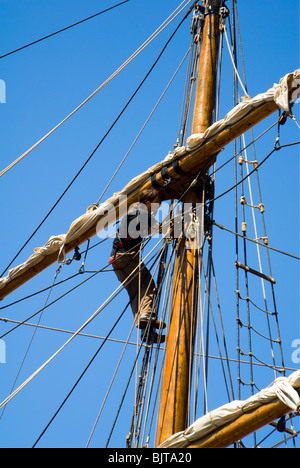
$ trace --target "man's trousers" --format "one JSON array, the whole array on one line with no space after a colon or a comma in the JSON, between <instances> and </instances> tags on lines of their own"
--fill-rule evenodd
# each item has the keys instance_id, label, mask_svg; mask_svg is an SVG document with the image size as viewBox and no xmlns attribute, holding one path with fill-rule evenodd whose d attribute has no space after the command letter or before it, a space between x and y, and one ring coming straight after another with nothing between
<instances>
[{"instance_id":1,"label":"man's trousers","mask_svg":"<svg viewBox=\"0 0 300 468\"><path fill-rule=\"evenodd\" d=\"M134 315L136 326L139 326L139 320L144 319L148 320L152 317L156 317L156 315L153 311L153 301L154 297L155 283L149 271L142 261L140 263L140 256L139 252L131 252L127 253L116 253L112 263L115 272L120 282L123 283L129 295L132 310Z\"/></svg>"}]
</instances>

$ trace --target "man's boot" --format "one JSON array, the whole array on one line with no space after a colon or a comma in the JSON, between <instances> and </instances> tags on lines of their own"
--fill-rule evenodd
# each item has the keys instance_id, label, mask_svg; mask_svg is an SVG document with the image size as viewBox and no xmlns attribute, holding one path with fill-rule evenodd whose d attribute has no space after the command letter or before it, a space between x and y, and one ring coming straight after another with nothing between
<instances>
[{"instance_id":1,"label":"man's boot","mask_svg":"<svg viewBox=\"0 0 300 468\"><path fill-rule=\"evenodd\" d=\"M139 319L139 328L142 329L146 328L150 320L150 324L151 328L153 328L161 330L166 328L166 324L155 317L151 317L151 318L143 316Z\"/></svg>"},{"instance_id":2,"label":"man's boot","mask_svg":"<svg viewBox=\"0 0 300 468\"><path fill-rule=\"evenodd\" d=\"M165 336L163 335L161 335L152 330L148 331L149 330L141 330L141 339L142 343L155 344L163 344L165 341Z\"/></svg>"}]
</instances>

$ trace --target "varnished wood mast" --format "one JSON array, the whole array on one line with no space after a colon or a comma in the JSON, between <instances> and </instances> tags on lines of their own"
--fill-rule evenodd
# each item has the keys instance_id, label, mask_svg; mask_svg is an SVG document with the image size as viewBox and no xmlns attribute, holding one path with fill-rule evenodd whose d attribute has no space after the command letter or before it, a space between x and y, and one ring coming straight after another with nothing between
<instances>
[{"instance_id":1,"label":"varnished wood mast","mask_svg":"<svg viewBox=\"0 0 300 468\"><path fill-rule=\"evenodd\" d=\"M209 167L215 155L219 153L223 148L235 139L254 126L279 109L279 107L274 100L265 102L249 111L249 113L233 124L230 127L220 131L217 135L203 143L200 148L195 149L182 156L178 160L178 166L181 171L186 174L179 177L171 162L167 168L167 172L171 179L171 183L167 187L165 193L165 199L169 199L174 197L174 193L179 192L182 185L186 182L191 182L193 177L197 176L200 170L203 170ZM0 301L2 300L12 292L40 273L58 260L58 251L56 251L40 258L38 262L27 269L17 276L10 279L0 290ZM96 219L94 224L75 240L66 243L65 248L67 254L97 234L97 224L100 219ZM149 179L130 195L127 200L128 207L137 201L139 191L153 186L150 176ZM300 91L299 87L295 90L293 83L289 81L289 96L296 98ZM156 183L163 188L165 184L161 173L159 170L156 175ZM119 209L116 205L116 218L119 218Z\"/></svg>"},{"instance_id":2,"label":"varnished wood mast","mask_svg":"<svg viewBox=\"0 0 300 468\"><path fill-rule=\"evenodd\" d=\"M157 447L175 433L183 431L188 427L189 397L189 386L191 379L191 367L194 345L194 329L197 310L197 293L196 288L199 274L198 267L199 262L198 257L202 254L196 249L188 251L185 247L185 239L179 240L178 256L176 265L172 307L172 314L167 344L165 367L162 386L160 408L156 441ZM203 33L203 39L199 61L192 129L192 133L203 133L211 125L215 101L216 79L216 72L219 42L219 9L223 0L208 0L206 6L212 10L205 18ZM225 448L269 423L291 411L285 404L279 401L262 407L242 416L232 423L216 431L200 442L191 444L188 448ZM195 191L190 191L184 201L189 202L202 202ZM264 109L265 116L273 107L273 103Z\"/></svg>"},{"instance_id":3,"label":"varnished wood mast","mask_svg":"<svg viewBox=\"0 0 300 468\"><path fill-rule=\"evenodd\" d=\"M227 145L242 134L279 109L278 105L273 101L264 104L252 111L229 129L223 130L212 140L205 143L200 149L189 152L189 154L181 158L178 163L181 170L195 176L199 173L199 171L207 166L212 156L220 151ZM31 267L21 275L8 282L0 291L0 301L51 265L57 262L58 258L58 251L44 257L35 265ZM75 247L79 246L97 234L97 220L93 226L78 238L74 241L67 243L65 247L66 254L73 251ZM137 202L138 198L138 190L128 198L128 207L133 203ZM150 179L141 186L140 190L152 187L152 181ZM156 178L158 184L164 187L164 180L159 172ZM178 175L171 166L168 173L176 179L178 179ZM167 187L175 191L182 180L178 183L172 183ZM118 209L116 206L116 220L119 216Z\"/></svg>"},{"instance_id":4,"label":"varnished wood mast","mask_svg":"<svg viewBox=\"0 0 300 468\"><path fill-rule=\"evenodd\" d=\"M198 308L198 283L200 250L196 247L196 241L186 244L186 237L179 240L176 265L170 326L168 336L164 374L162 386L158 427L156 441L158 447L162 442L175 433L185 430L188 425L189 403L189 388L191 380L191 367L193 359L196 315ZM211 10L205 17L203 29L203 37L198 66L195 100L192 127L192 133L203 133L212 123L212 119L215 102L216 78L220 34L219 25L219 10L221 6L222 0L210 0L207 5ZM199 187L188 191L183 201L189 203L201 203L203 190ZM186 248L187 244L192 248Z\"/></svg>"},{"instance_id":5,"label":"varnished wood mast","mask_svg":"<svg viewBox=\"0 0 300 468\"><path fill-rule=\"evenodd\" d=\"M189 386L193 349L195 316L197 307L197 282L200 251L196 248L186 249L186 238L179 240L174 282L171 323L168 335L166 360L163 381L156 441L157 446L175 433L185 430L188 424ZM192 133L202 133L211 125L215 98L215 85L219 43L219 9L223 0L207 0L208 13L205 17L201 50L199 62L192 128ZM206 171L213 162L217 154L228 144L277 110L278 106L275 101L265 102L251 111L239 121L222 131L198 149L193 150L179 159L178 164L181 171L189 175L178 180L178 175L172 165L168 168L168 174L175 179L167 186L165 199L173 198L174 192L178 191L184 180L189 183L201 170ZM209 435L206 440L196 441L188 448L219 448L228 446L291 411L283 402L276 402L264 406L248 414L243 415L235 421ZM23 274L10 281L0 292L0 300L57 261L58 251L43 258L43 259ZM96 234L96 223L79 238L64 247L67 254ZM183 201L195 203L203 201L198 190L193 189L188 192ZM151 178L130 196L127 201L128 207L137 200L139 190L152 187ZM156 176L156 183L164 187L164 181L160 171ZM290 94L296 91L290 86Z\"/></svg>"}]
</instances>

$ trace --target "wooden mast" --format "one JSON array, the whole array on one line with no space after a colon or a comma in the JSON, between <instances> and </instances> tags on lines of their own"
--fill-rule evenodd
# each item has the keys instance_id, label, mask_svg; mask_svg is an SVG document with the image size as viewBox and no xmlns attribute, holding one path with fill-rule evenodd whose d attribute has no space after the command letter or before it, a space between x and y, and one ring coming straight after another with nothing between
<instances>
[{"instance_id":1,"label":"wooden mast","mask_svg":"<svg viewBox=\"0 0 300 468\"><path fill-rule=\"evenodd\" d=\"M197 292L199 273L199 258L201 252L196 244L196 240L190 241L187 248L187 239L183 236L178 243L178 253L176 264L172 306L172 314L168 338L165 367L161 395L156 444L158 446L174 433L184 430L188 424L189 402L189 388L194 347L194 328L198 303ZM192 133L202 133L211 125L215 101L216 77L219 43L219 11L223 0L207 0L203 31L203 37L199 59L196 91L192 127ZM203 203L202 194L203 190L198 187L189 191L183 199L183 203Z\"/></svg>"},{"instance_id":2,"label":"wooden mast","mask_svg":"<svg viewBox=\"0 0 300 468\"><path fill-rule=\"evenodd\" d=\"M254 107L246 114L228 127L222 128L214 138L209 138L198 148L193 149L183 156L178 159L178 165L181 171L187 174L185 181L191 174L196 177L199 172L210 165L212 156L221 151L226 146L241 135L278 110L281 106L273 99L262 103L258 107ZM58 246L53 252L43 255L33 264L27 268L21 268L20 274L14 275L9 274L4 285L0 288L0 301L31 279L53 264L57 263L59 248ZM65 251L67 254L97 234L97 225L101 218L100 216L81 234L76 239L65 242ZM296 79L293 78L293 73L290 74L288 83L289 99L296 100L300 94L300 87L295 88L295 84L300 76L300 70L296 70ZM138 191L152 188L152 181L150 176L138 189L128 196L128 206L134 203L138 200ZM178 182L178 175L171 163L167 169L168 175L173 179L168 187L174 191L180 189L180 179ZM164 179L159 169L155 175L157 185L164 186ZM119 219L119 209L116 205L116 219Z\"/></svg>"}]
</instances>

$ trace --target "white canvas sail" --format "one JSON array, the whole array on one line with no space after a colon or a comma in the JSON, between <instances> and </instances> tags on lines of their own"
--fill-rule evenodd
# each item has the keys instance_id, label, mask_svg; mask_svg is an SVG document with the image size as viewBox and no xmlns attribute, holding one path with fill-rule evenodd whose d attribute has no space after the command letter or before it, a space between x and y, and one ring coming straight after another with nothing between
<instances>
[{"instance_id":1,"label":"white canvas sail","mask_svg":"<svg viewBox=\"0 0 300 468\"><path fill-rule=\"evenodd\" d=\"M186 164L191 164L190 157L194 158L192 163L199 167L199 161L207 151L207 145L215 143L218 136L228 130L232 130L232 136L227 137L228 143L237 137L232 129L258 109L262 109L271 103L275 105L269 113L275 112L277 108L282 108L285 112L290 113L290 99L296 99L299 93L300 71L299 69L282 78L278 84L274 84L267 92L257 95L252 99L248 97L234 108L222 119L213 124L202 134L191 135L187 140L186 146L178 147L163 160L133 179L119 192L98 207L94 205L88 208L87 212L74 221L65 235L52 236L42 248L36 248L34 254L24 263L10 270L7 276L0 280L0 300L16 287L10 288L12 282L17 281L19 286L27 281L41 271L57 261L64 263L66 253L96 234L100 222L105 216L105 223L109 224L116 220L115 212L125 214L130 204L137 201L138 192L153 174L157 174L172 162L177 160L184 171ZM211 147L217 152L223 148L217 143ZM112 212L112 206L116 211Z\"/></svg>"},{"instance_id":2,"label":"white canvas sail","mask_svg":"<svg viewBox=\"0 0 300 468\"><path fill-rule=\"evenodd\" d=\"M161 444L159 448L184 448L196 441L200 445L201 441L216 430L224 427L242 415L269 403L278 400L282 401L287 407L296 412L300 410L300 399L299 395L300 387L300 370L291 374L288 378L282 377L276 379L273 385L264 389L255 395L244 401L235 400L208 413L196 421L184 431L173 435Z\"/></svg>"}]
</instances>

